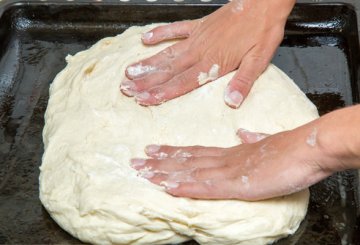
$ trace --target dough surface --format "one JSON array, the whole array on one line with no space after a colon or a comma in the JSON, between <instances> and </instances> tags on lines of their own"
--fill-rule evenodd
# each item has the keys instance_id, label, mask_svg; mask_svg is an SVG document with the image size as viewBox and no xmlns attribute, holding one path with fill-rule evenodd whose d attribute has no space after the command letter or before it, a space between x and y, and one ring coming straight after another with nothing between
<instances>
[{"instance_id":1,"label":"dough surface","mask_svg":"<svg viewBox=\"0 0 360 245\"><path fill-rule=\"evenodd\" d=\"M306 213L309 196L308 190L284 197L258 202L249 202L229 200L213 201L178 198L168 195L163 189L138 176L136 171L128 165L131 157L145 157L144 147L149 144L197 145L229 147L241 143L234 132L239 128L272 134L297 127L318 117L316 108L287 76L272 64L257 81L240 109L234 110L227 107L223 100L224 88L234 73L229 74L184 96L155 107L143 107L136 104L133 98L128 98L118 91L124 76L124 71L127 65L156 53L174 43L170 42L147 48L140 43L141 34L155 26L151 25L145 27L132 27L119 36L102 39L89 49L67 57L68 65L55 79L50 88L50 97L45 116L46 123L43 132L45 149L40 176L40 199L52 217L64 229L84 242L99 244L157 244L178 243L193 239L202 244L266 244L295 232Z\"/></svg>"}]
</instances>

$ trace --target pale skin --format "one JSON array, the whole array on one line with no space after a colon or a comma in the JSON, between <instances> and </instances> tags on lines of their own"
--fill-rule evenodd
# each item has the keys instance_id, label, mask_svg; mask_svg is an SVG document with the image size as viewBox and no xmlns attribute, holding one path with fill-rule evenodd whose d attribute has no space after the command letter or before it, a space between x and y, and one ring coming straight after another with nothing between
<instances>
[{"instance_id":1,"label":"pale skin","mask_svg":"<svg viewBox=\"0 0 360 245\"><path fill-rule=\"evenodd\" d=\"M200 73L207 73L215 63L219 67L217 77L224 75L232 71L237 70L236 74L229 83L224 95L224 100L231 108L237 108L249 92L253 83L266 68L283 37L286 20L295 2L294 0L234 0L206 17L197 20L177 22L156 28L143 35L142 42L147 45L154 45L165 40L185 38L172 46L149 58L131 65L126 69L127 80L123 81L120 88L123 93L134 98L139 104L144 106L157 105L187 93L204 84L199 84L198 78Z\"/></svg>"},{"instance_id":2,"label":"pale skin","mask_svg":"<svg viewBox=\"0 0 360 245\"><path fill-rule=\"evenodd\" d=\"M244 130L236 132L244 144L228 148L194 146L182 147L151 145L145 148L148 159L132 159L131 164L133 168L147 172L143 176L153 183L162 185L170 195L203 199L237 199L255 201L290 194L304 189L338 171L360 167L360 105L335 111L296 129L269 136ZM201 20L179 22L156 28L143 36L143 42L149 46L168 39L185 38L173 46L154 56L128 67L146 67L135 74L132 69L127 70L127 80L122 83L121 89L124 94L131 96L141 105L148 106L160 104L189 92L201 86L197 81L199 72L208 72L213 64L219 64L219 77L233 70L237 71L224 93L224 102L232 108L238 108L249 92L253 83L266 68L283 37L285 22L295 2L291 0L235 0Z\"/></svg>"},{"instance_id":3,"label":"pale skin","mask_svg":"<svg viewBox=\"0 0 360 245\"><path fill-rule=\"evenodd\" d=\"M255 201L294 193L306 188L336 172L348 169L360 168L360 105L335 111L296 129L265 137L256 133L241 130L237 132L244 144L228 148L204 147L199 146L179 147L150 145L144 150L150 159L132 159L132 166L137 170L148 169L148 173L144 176L154 183L165 186L166 191L175 196L205 199L237 199Z\"/></svg>"}]
</instances>

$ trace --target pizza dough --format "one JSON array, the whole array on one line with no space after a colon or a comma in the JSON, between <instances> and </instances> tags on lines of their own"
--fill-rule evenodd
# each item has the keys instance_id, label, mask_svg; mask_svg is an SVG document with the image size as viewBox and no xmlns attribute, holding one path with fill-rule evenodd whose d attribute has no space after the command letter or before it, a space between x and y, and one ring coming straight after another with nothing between
<instances>
[{"instance_id":1,"label":"pizza dough","mask_svg":"<svg viewBox=\"0 0 360 245\"><path fill-rule=\"evenodd\" d=\"M193 239L202 244L265 244L295 232L306 213L309 195L308 190L288 196L260 202L249 202L229 200L209 201L173 197L164 192L163 187L157 186L138 176L136 171L128 165L131 157L145 157L144 147L149 144L231 146L241 143L235 134L238 128L267 133L273 133L294 128L318 117L316 108L290 79L272 64L257 81L248 97L239 110L231 109L224 104L223 97L224 89L233 72L182 97L155 107L143 107L136 104L133 98L128 98L119 92L119 86L124 77L124 71L127 65L156 53L174 42L148 47L141 45L140 35L155 25L143 27L132 27L119 36L103 39L88 50L67 57L68 65L55 79L50 88L50 97L45 117L46 122L43 133L45 149L40 176L40 199L54 220L64 229L84 242L100 244L155 244L178 243Z\"/></svg>"}]
</instances>

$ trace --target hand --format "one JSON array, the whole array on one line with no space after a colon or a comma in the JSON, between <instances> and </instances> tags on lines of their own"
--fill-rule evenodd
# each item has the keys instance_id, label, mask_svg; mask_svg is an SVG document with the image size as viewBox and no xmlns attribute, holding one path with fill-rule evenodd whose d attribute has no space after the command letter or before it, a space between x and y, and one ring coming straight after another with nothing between
<instances>
[{"instance_id":1,"label":"hand","mask_svg":"<svg viewBox=\"0 0 360 245\"><path fill-rule=\"evenodd\" d=\"M337 165L328 163L339 162L324 152L317 138L317 129L310 124L295 130L280 133L267 137L262 134L252 133L245 130L239 130L238 134L242 141L242 145L229 148L203 147L198 146L188 147L177 147L150 145L144 150L151 159L132 159L132 167L138 170L143 177L156 184L165 186L167 192L175 196L206 199L227 199L260 200L293 193L304 189L337 171L330 167Z\"/></svg>"},{"instance_id":2,"label":"hand","mask_svg":"<svg viewBox=\"0 0 360 245\"><path fill-rule=\"evenodd\" d=\"M143 34L142 40L144 44L151 45L170 39L186 38L161 52L147 59L138 62L128 67L126 71L127 80L122 82L120 91L129 96L134 96L136 101L140 104L146 106L159 104L187 93L232 71L237 69L237 72L226 88L224 98L226 104L233 108L237 108L248 94L253 83L266 68L283 37L286 20L296 0L234 0L213 13L201 19L178 22L158 27L148 32Z\"/></svg>"}]
</instances>

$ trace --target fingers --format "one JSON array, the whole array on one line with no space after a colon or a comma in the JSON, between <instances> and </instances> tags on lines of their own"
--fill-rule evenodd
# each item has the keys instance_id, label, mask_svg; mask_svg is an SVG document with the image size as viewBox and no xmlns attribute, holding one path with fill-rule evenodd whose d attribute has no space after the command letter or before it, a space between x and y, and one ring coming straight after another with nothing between
<instances>
[{"instance_id":1,"label":"fingers","mask_svg":"<svg viewBox=\"0 0 360 245\"><path fill-rule=\"evenodd\" d=\"M169 47L155 55L149 58L129 66L126 70L126 76L130 79L127 79L121 83L120 88L121 92L128 96L133 96L145 90L159 85L171 79L176 74L183 72L196 62L193 56L186 51L186 45L183 41Z\"/></svg>"},{"instance_id":2,"label":"fingers","mask_svg":"<svg viewBox=\"0 0 360 245\"><path fill-rule=\"evenodd\" d=\"M218 180L232 178L236 176L236 174L231 168L227 166L198 168L197 166L202 166L210 165L205 163L207 159L199 158L193 159L193 163L196 167L186 169L178 170L174 170L167 172L165 170L151 169L145 169L145 171L154 173L152 175L146 178L152 182L156 184L160 184L165 181L176 182L199 182L211 180ZM216 164L215 160L213 165L217 165Z\"/></svg>"},{"instance_id":3,"label":"fingers","mask_svg":"<svg viewBox=\"0 0 360 245\"><path fill-rule=\"evenodd\" d=\"M196 182L181 182L165 181L162 183L165 187L167 192L172 195L177 196L192 198L201 199L233 199L252 200L256 200L259 198L257 196L253 196L249 184L244 181L240 179L223 179L221 180L212 180Z\"/></svg>"},{"instance_id":4,"label":"fingers","mask_svg":"<svg viewBox=\"0 0 360 245\"><path fill-rule=\"evenodd\" d=\"M193 157L188 158L184 157L180 157L178 158L154 159L131 159L131 166L137 170L143 169L147 169L150 171L155 171L159 173L168 173L172 172L181 171L197 168L205 168L218 167L222 165L216 158L212 157L193 158Z\"/></svg>"},{"instance_id":5,"label":"fingers","mask_svg":"<svg viewBox=\"0 0 360 245\"><path fill-rule=\"evenodd\" d=\"M149 145L145 150L147 154L154 158L150 159L131 159L131 166L135 169L141 172L141 176L146 178L157 185L164 181L174 181L178 182L195 181L203 181L211 179L228 178L235 175L237 173L233 169L227 166L223 156L223 151L221 148L209 147L175 147L167 146Z\"/></svg>"},{"instance_id":6,"label":"fingers","mask_svg":"<svg viewBox=\"0 0 360 245\"><path fill-rule=\"evenodd\" d=\"M256 79L264 72L268 65L277 47L281 41L282 36L274 35L274 37L267 40L255 46L246 54L242 60L238 70L233 77L225 90L224 98L225 102L229 107L234 108L238 108L249 93L252 86Z\"/></svg>"},{"instance_id":7,"label":"fingers","mask_svg":"<svg viewBox=\"0 0 360 245\"><path fill-rule=\"evenodd\" d=\"M145 153L153 159L131 159L131 166L137 170L146 168L149 169L168 172L171 171L178 171L186 169L197 168L202 168L219 167L224 164L216 158L222 156L226 152L224 148L210 147L202 147L198 146L186 147L174 147L168 146L150 145L145 148Z\"/></svg>"},{"instance_id":8,"label":"fingers","mask_svg":"<svg viewBox=\"0 0 360 245\"><path fill-rule=\"evenodd\" d=\"M195 23L195 21L181 21L179 22L175 22L170 24L157 27L148 32L144 33L142 36L142 40L144 44L155 44L166 40L189 37L188 36L192 33L191 32Z\"/></svg>"},{"instance_id":9,"label":"fingers","mask_svg":"<svg viewBox=\"0 0 360 245\"><path fill-rule=\"evenodd\" d=\"M245 129L239 129L237 132L238 137L241 139L242 143L255 143L259 141L264 139L269 136L268 134L258 133L249 131Z\"/></svg>"},{"instance_id":10,"label":"fingers","mask_svg":"<svg viewBox=\"0 0 360 245\"><path fill-rule=\"evenodd\" d=\"M171 71L161 70L163 71L154 72L150 74L149 73L146 77L132 80L127 79L122 82L120 86L120 91L124 94L131 97L134 96L140 92L144 91L146 88L150 88L158 85L169 79L171 79L172 75L173 74L169 72Z\"/></svg>"},{"instance_id":11,"label":"fingers","mask_svg":"<svg viewBox=\"0 0 360 245\"><path fill-rule=\"evenodd\" d=\"M163 156L163 158L183 158L209 156L209 157L214 156L221 156L226 153L226 148L214 147L193 146L187 147L177 147L162 145L150 145L145 148L145 153L150 157L157 159L161 156Z\"/></svg>"},{"instance_id":12,"label":"fingers","mask_svg":"<svg viewBox=\"0 0 360 245\"><path fill-rule=\"evenodd\" d=\"M265 69L267 64L265 60L264 60L255 53L255 49L248 53L244 58L238 70L230 81L228 85L225 90L224 98L225 102L229 107L234 108L238 108L248 94L253 84L258 77Z\"/></svg>"},{"instance_id":13,"label":"fingers","mask_svg":"<svg viewBox=\"0 0 360 245\"><path fill-rule=\"evenodd\" d=\"M176 171L168 171L170 172L155 170L146 170L155 174L151 175L148 179L155 184L161 185L161 183L165 181L176 182L198 182L217 179L223 179L233 177L229 175L231 172L229 168L225 166L220 167L198 168L193 168ZM196 159L201 161L203 159Z\"/></svg>"},{"instance_id":14,"label":"fingers","mask_svg":"<svg viewBox=\"0 0 360 245\"><path fill-rule=\"evenodd\" d=\"M187 70L177 75L167 82L160 85L150 90L140 93L135 96L136 101L141 105L147 106L154 105L158 105L164 102L180 96L189 92L201 86L206 83L214 80L221 75L220 67L216 65L210 65L206 62L202 62L196 64Z\"/></svg>"},{"instance_id":15,"label":"fingers","mask_svg":"<svg viewBox=\"0 0 360 245\"><path fill-rule=\"evenodd\" d=\"M167 192L172 195L177 196L192 198L203 199L214 199L227 198L231 195L227 192L230 192L230 189L225 188L227 180L223 181L222 182L220 187L220 183L212 181L196 182L189 183L189 182L185 183L181 183L169 181L164 181L163 184L165 187ZM231 188L231 184L229 187Z\"/></svg>"},{"instance_id":16,"label":"fingers","mask_svg":"<svg viewBox=\"0 0 360 245\"><path fill-rule=\"evenodd\" d=\"M143 77L151 73L155 72L160 71L165 67L167 67L161 64L169 64L173 60L179 56L187 51L187 42L179 42L175 44L158 53L151 57L135 63L127 67L125 72L127 77L130 79L134 79ZM190 56L192 55L187 55Z\"/></svg>"},{"instance_id":17,"label":"fingers","mask_svg":"<svg viewBox=\"0 0 360 245\"><path fill-rule=\"evenodd\" d=\"M157 86L162 84L167 81L171 80L176 74L181 73L187 69L195 62L193 56L186 52L169 62L157 65L157 69L150 71L142 77L131 80L126 80L122 82L120 88L123 93L128 96L133 96L143 91Z\"/></svg>"}]
</instances>

